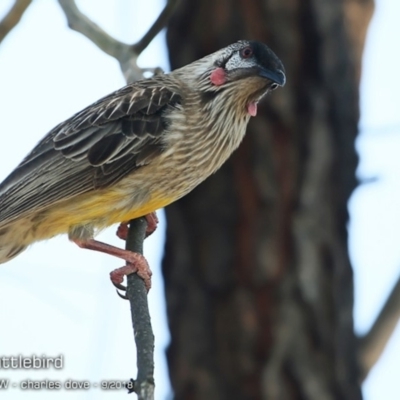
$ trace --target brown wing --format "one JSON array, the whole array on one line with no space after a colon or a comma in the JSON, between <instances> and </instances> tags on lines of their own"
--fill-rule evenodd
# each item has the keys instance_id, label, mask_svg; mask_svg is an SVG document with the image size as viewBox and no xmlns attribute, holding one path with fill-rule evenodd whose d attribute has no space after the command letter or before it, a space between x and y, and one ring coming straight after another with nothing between
<instances>
[{"instance_id":1,"label":"brown wing","mask_svg":"<svg viewBox=\"0 0 400 400\"><path fill-rule=\"evenodd\" d=\"M138 82L125 87L103 98L54 128L31 152L0 186L0 222L16 218L22 215L48 206L58 201L67 199L83 193L105 187L118 181L134 170L151 162L152 158L164 150L162 136L168 124L168 112L180 102L180 97L176 91L165 88L155 79Z\"/></svg>"}]
</instances>

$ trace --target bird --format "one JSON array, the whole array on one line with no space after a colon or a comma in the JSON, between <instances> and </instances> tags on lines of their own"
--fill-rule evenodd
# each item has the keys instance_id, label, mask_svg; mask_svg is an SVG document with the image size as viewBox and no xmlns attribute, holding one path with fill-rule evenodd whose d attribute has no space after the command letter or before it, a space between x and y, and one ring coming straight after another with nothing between
<instances>
[{"instance_id":1,"label":"bird","mask_svg":"<svg viewBox=\"0 0 400 400\"><path fill-rule=\"evenodd\" d=\"M149 225L149 234L157 224L155 211L183 197L209 176L217 171L242 141L250 118L256 116L258 102L267 94L286 82L285 70L281 61L267 45L255 40L241 40L176 70L134 82L102 98L53 128L33 149L0 185L0 263L8 262L33 243L67 233L69 238L80 247L100 251L126 260L126 266L115 271L111 279L117 286L125 275L136 272L143 278L149 290L151 273L143 256L96 240L94 235L113 224L121 223L117 234L124 239L128 221L145 215Z\"/></svg>"}]
</instances>

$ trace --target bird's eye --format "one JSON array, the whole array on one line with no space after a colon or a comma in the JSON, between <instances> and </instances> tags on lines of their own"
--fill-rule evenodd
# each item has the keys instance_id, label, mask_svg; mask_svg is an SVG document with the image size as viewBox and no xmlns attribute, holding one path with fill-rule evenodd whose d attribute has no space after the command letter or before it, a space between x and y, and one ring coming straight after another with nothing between
<instances>
[{"instance_id":1,"label":"bird's eye","mask_svg":"<svg viewBox=\"0 0 400 400\"><path fill-rule=\"evenodd\" d=\"M247 59L245 58L249 58L252 57L253 53L253 49L250 47L246 47L242 49L241 49L240 53L241 57Z\"/></svg>"},{"instance_id":2,"label":"bird's eye","mask_svg":"<svg viewBox=\"0 0 400 400\"><path fill-rule=\"evenodd\" d=\"M277 89L279 85L277 83L273 83L270 85L270 89L271 91Z\"/></svg>"}]
</instances>

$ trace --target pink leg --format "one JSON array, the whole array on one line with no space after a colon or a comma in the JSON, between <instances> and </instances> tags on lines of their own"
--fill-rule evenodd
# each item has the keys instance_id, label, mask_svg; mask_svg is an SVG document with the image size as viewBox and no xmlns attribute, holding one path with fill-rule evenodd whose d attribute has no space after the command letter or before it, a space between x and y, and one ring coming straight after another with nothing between
<instances>
[{"instance_id":1,"label":"pink leg","mask_svg":"<svg viewBox=\"0 0 400 400\"><path fill-rule=\"evenodd\" d=\"M128 275L132 273L136 273L144 280L147 290L149 290L151 286L151 277L152 273L146 260L143 255L126 250L92 239L85 240L77 239L73 241L80 247L105 253L122 259L126 261L128 265L111 272L110 276L113 283L118 284L122 282L124 275Z\"/></svg>"},{"instance_id":2,"label":"pink leg","mask_svg":"<svg viewBox=\"0 0 400 400\"><path fill-rule=\"evenodd\" d=\"M146 234L146 238L152 234L156 229L159 221L157 217L156 212L155 212L145 215L145 216L147 223ZM116 234L120 239L125 240L127 239L129 224L128 222L121 222L121 223L118 228Z\"/></svg>"}]
</instances>

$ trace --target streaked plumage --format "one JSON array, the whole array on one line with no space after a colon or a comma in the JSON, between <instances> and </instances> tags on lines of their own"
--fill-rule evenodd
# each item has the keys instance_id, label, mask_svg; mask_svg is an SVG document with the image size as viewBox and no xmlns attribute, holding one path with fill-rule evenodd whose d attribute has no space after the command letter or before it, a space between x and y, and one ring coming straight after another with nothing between
<instances>
[{"instance_id":1,"label":"streaked plumage","mask_svg":"<svg viewBox=\"0 0 400 400\"><path fill-rule=\"evenodd\" d=\"M71 239L85 239L93 236L94 232L112 224L141 216L173 202L186 194L220 167L242 140L250 115L256 108L256 103L269 90L285 82L282 63L266 46L257 42L241 41L169 74L155 76L129 85L105 97L57 126L47 134L0 186L0 263L8 261L33 242L68 232ZM212 71L220 72L220 77L213 81ZM246 56L243 49L249 49L250 55Z\"/></svg>"}]
</instances>

